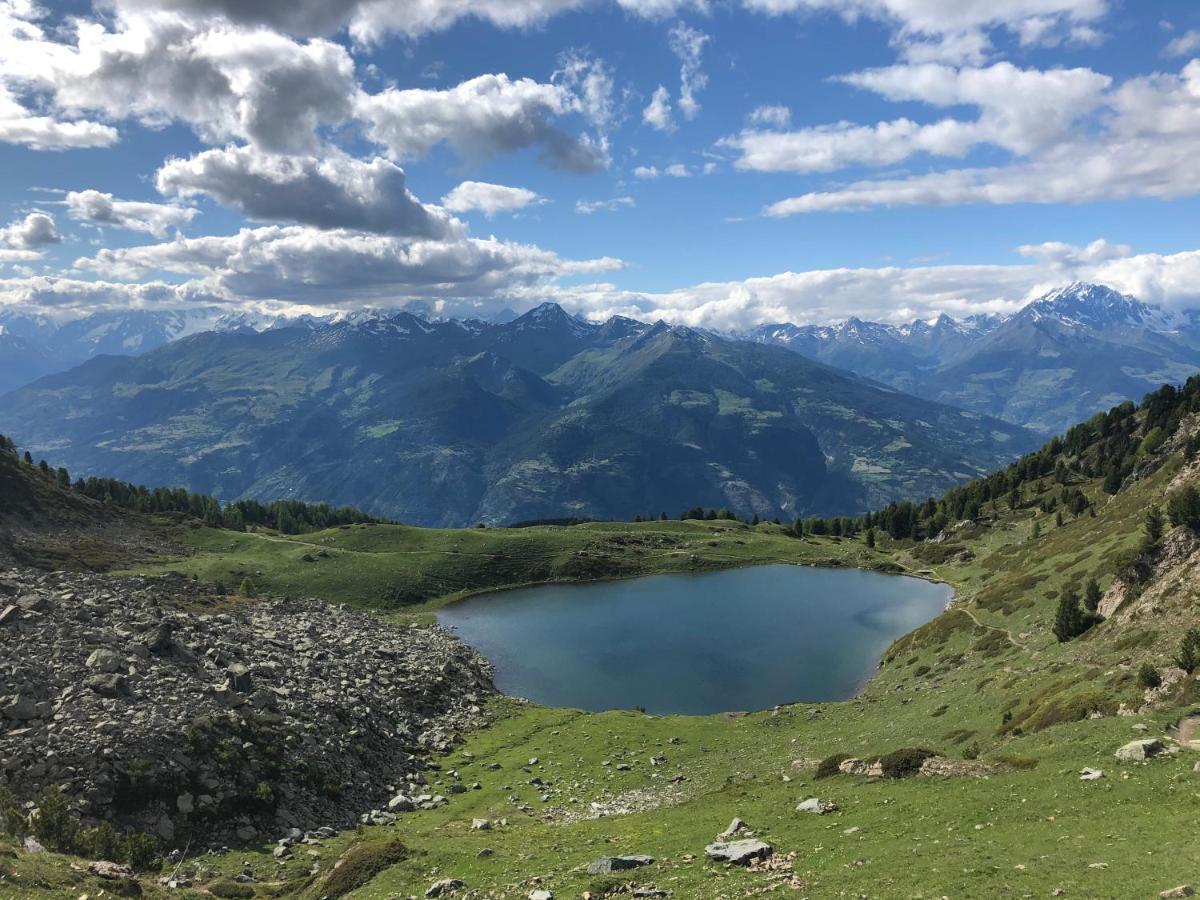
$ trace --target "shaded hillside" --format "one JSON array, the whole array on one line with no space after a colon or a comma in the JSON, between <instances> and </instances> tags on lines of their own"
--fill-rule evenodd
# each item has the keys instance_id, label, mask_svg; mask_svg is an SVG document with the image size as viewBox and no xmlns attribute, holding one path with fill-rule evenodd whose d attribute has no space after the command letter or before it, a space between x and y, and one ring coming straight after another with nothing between
<instances>
[{"instance_id":1,"label":"shaded hillside","mask_svg":"<svg viewBox=\"0 0 1200 900\"><path fill-rule=\"evenodd\" d=\"M49 568L85 569L100 571L153 557L163 552L181 552L168 528L145 517L109 506L62 487L55 471L22 461L5 438L0 435L0 564L15 564Z\"/></svg>"},{"instance_id":2,"label":"shaded hillside","mask_svg":"<svg viewBox=\"0 0 1200 900\"><path fill-rule=\"evenodd\" d=\"M581 322L548 304L506 324L431 322L406 314L322 326L194 336L135 359L103 357L0 398L0 426L78 473L104 475L157 485L179 485L226 500L242 497L323 500L419 524L456 525L561 517L628 518L703 505L771 517L860 511L900 497L929 495L1001 464L1031 446L1028 434L1015 427L894 392L780 349L616 318L601 327Z\"/></svg>"}]
</instances>

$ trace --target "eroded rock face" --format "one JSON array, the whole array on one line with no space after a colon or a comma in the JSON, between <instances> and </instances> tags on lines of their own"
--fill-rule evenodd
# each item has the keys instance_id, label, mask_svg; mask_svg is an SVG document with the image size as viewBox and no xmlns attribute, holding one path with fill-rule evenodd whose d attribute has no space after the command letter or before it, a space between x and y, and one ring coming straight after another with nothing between
<instances>
[{"instance_id":1,"label":"eroded rock face","mask_svg":"<svg viewBox=\"0 0 1200 900\"><path fill-rule=\"evenodd\" d=\"M464 731L483 722L480 704L492 689L490 666L474 651L437 627L399 627L368 614L310 600L227 601L211 588L178 576L124 578L0 569L0 583L21 599L6 616L0 641L0 753L0 781L22 800L31 800L46 783L64 787L84 821L108 820L157 835L167 842L229 843L241 836L352 824L365 809L385 804L431 754L452 748Z\"/></svg>"}]
</instances>

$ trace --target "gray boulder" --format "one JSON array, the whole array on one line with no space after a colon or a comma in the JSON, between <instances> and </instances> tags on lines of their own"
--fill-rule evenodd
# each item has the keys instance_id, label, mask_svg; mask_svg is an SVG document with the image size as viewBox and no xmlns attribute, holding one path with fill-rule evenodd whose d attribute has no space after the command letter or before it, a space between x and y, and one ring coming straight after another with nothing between
<instances>
[{"instance_id":1,"label":"gray boulder","mask_svg":"<svg viewBox=\"0 0 1200 900\"><path fill-rule=\"evenodd\" d=\"M709 845L705 848L705 852L712 860L727 862L739 865L749 865L752 861L765 859L771 856L773 852L772 846L760 840L747 839L730 842L716 842Z\"/></svg>"},{"instance_id":2,"label":"gray boulder","mask_svg":"<svg viewBox=\"0 0 1200 900\"><path fill-rule=\"evenodd\" d=\"M654 863L654 857L642 855L626 855L620 856L602 857L589 864L587 872L592 875L609 873L633 869Z\"/></svg>"},{"instance_id":3,"label":"gray boulder","mask_svg":"<svg viewBox=\"0 0 1200 900\"><path fill-rule=\"evenodd\" d=\"M89 655L86 661L86 667L90 670L101 673L115 673L121 668L122 660L115 652L102 648L94 651Z\"/></svg>"},{"instance_id":4,"label":"gray boulder","mask_svg":"<svg viewBox=\"0 0 1200 900\"><path fill-rule=\"evenodd\" d=\"M1166 749L1164 744L1157 738L1151 739L1141 739L1132 741L1119 748L1115 753L1117 759L1124 762L1141 762L1161 753Z\"/></svg>"}]
</instances>

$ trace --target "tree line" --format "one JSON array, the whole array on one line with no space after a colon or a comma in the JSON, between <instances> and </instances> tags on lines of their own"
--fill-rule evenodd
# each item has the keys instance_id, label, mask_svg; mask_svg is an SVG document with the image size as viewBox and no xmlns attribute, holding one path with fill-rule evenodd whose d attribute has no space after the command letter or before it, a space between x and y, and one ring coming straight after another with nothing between
<instances>
[{"instance_id":1,"label":"tree line","mask_svg":"<svg viewBox=\"0 0 1200 900\"><path fill-rule=\"evenodd\" d=\"M302 534L350 524L375 524L390 521L369 515L354 507L290 500L261 501L245 499L223 503L213 496L189 491L183 488L148 487L110 478L90 477L73 480L65 467L51 467L44 459L35 464L28 450L22 455L11 438L0 434L0 451L13 455L61 488L114 507L147 514L177 513L195 518L210 526L240 531L256 527L270 528L286 534Z\"/></svg>"}]
</instances>

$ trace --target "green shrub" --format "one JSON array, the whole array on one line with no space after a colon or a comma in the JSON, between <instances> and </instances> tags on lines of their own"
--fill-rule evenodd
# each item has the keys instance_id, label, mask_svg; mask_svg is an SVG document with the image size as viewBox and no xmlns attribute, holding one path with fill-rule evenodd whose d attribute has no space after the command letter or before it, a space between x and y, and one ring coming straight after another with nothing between
<instances>
[{"instance_id":1,"label":"green shrub","mask_svg":"<svg viewBox=\"0 0 1200 900\"><path fill-rule=\"evenodd\" d=\"M255 889L250 885L237 882L227 879L223 879L212 883L207 886L208 893L215 897L225 900L248 900L255 896Z\"/></svg>"},{"instance_id":2,"label":"green shrub","mask_svg":"<svg viewBox=\"0 0 1200 900\"><path fill-rule=\"evenodd\" d=\"M884 775L891 778L903 778L917 773L926 759L938 755L933 751L921 748L900 748L879 758L879 762L882 767Z\"/></svg>"},{"instance_id":3,"label":"green shrub","mask_svg":"<svg viewBox=\"0 0 1200 900\"><path fill-rule=\"evenodd\" d=\"M1173 660L1175 665L1190 676L1200 665L1200 629L1193 628L1188 630L1181 640L1178 652Z\"/></svg>"},{"instance_id":4,"label":"green shrub","mask_svg":"<svg viewBox=\"0 0 1200 900\"><path fill-rule=\"evenodd\" d=\"M1159 688L1162 684L1162 677L1156 668L1147 662L1142 664L1138 672L1137 679L1140 686L1149 689Z\"/></svg>"},{"instance_id":5,"label":"green shrub","mask_svg":"<svg viewBox=\"0 0 1200 900\"><path fill-rule=\"evenodd\" d=\"M927 665L922 665L917 667L914 671L914 676L918 677L922 677L927 674L931 671L931 667Z\"/></svg>"},{"instance_id":6,"label":"green shrub","mask_svg":"<svg viewBox=\"0 0 1200 900\"><path fill-rule=\"evenodd\" d=\"M52 786L46 786L38 797L36 814L33 819L32 828L34 837L47 848L66 853L75 849L79 830L78 822L72 813L69 803L59 788Z\"/></svg>"},{"instance_id":7,"label":"green shrub","mask_svg":"<svg viewBox=\"0 0 1200 900\"><path fill-rule=\"evenodd\" d=\"M126 831L122 838L122 848L121 857L123 861L136 871L150 871L156 868L159 860L159 848L156 840L148 834L130 829Z\"/></svg>"},{"instance_id":8,"label":"green shrub","mask_svg":"<svg viewBox=\"0 0 1200 900\"><path fill-rule=\"evenodd\" d=\"M344 855L341 864L329 874L321 884L319 893L323 897L340 898L365 885L382 871L405 860L409 855L406 846L397 840L359 845Z\"/></svg>"},{"instance_id":9,"label":"green shrub","mask_svg":"<svg viewBox=\"0 0 1200 900\"><path fill-rule=\"evenodd\" d=\"M823 779L839 774L839 767L842 762L853 757L850 754L838 753L821 760L816 769L814 775L814 779Z\"/></svg>"},{"instance_id":10,"label":"green shrub","mask_svg":"<svg viewBox=\"0 0 1200 900\"><path fill-rule=\"evenodd\" d=\"M24 811L7 788L0 787L0 829L16 839L21 840L28 834L29 822Z\"/></svg>"}]
</instances>

